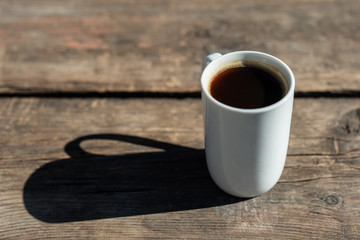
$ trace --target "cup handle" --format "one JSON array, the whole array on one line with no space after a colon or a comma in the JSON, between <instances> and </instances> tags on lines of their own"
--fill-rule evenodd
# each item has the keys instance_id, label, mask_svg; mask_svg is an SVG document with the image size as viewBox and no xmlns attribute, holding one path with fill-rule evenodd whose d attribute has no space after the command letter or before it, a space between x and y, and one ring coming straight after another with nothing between
<instances>
[{"instance_id":1,"label":"cup handle","mask_svg":"<svg viewBox=\"0 0 360 240\"><path fill-rule=\"evenodd\" d=\"M203 59L202 68L203 71L205 68L209 63L222 56L222 54L218 53L215 53L211 54L207 56Z\"/></svg>"}]
</instances>

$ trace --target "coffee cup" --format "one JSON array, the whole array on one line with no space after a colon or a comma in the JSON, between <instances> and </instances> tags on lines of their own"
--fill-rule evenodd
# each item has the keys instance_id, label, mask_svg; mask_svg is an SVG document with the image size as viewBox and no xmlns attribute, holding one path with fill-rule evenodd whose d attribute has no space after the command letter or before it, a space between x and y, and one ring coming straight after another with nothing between
<instances>
[{"instance_id":1,"label":"coffee cup","mask_svg":"<svg viewBox=\"0 0 360 240\"><path fill-rule=\"evenodd\" d=\"M206 161L210 175L216 184L224 191L235 196L245 198L254 197L266 193L278 182L284 167L287 154L295 85L295 78L289 67L281 60L268 54L254 51L238 51L225 54L214 53L204 58L201 81Z\"/></svg>"}]
</instances>

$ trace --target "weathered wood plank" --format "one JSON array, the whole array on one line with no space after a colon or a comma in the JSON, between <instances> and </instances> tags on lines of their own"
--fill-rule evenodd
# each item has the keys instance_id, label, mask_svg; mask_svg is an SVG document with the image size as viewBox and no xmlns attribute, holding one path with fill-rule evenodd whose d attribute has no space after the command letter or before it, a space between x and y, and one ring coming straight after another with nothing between
<instances>
[{"instance_id":1,"label":"weathered wood plank","mask_svg":"<svg viewBox=\"0 0 360 240\"><path fill-rule=\"evenodd\" d=\"M360 229L360 185L359 116L360 99L296 99L295 103L289 153L285 169L280 181L270 192L256 198L244 200L231 197L218 190L207 173L203 151L201 104L199 100L107 99L3 98L0 102L0 239L59 239L72 238L81 239L118 238L195 239L281 238L286 239L357 239Z\"/></svg>"},{"instance_id":2,"label":"weathered wood plank","mask_svg":"<svg viewBox=\"0 0 360 240\"><path fill-rule=\"evenodd\" d=\"M159 0L124 0L120 1L78 0L51 1L47 0L28 0L24 1L0 1L0 93L77 92L136 91L169 92L187 92L198 91L201 60L206 54L217 51L224 53L237 50L256 50L270 53L284 60L294 70L297 81L297 91L304 92L338 92L359 91L360 76L359 72L360 38L358 28L360 5L355 0L339 1L324 0L308 1L301 0L291 1L276 0L272 1L261 0L242 2L231 0L221 1L197 0L193 1Z\"/></svg>"}]
</instances>

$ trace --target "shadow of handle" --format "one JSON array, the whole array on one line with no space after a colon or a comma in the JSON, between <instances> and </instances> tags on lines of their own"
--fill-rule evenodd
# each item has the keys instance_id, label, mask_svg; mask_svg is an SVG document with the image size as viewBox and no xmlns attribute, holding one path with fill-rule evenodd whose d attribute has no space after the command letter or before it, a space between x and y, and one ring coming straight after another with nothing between
<instances>
[{"instance_id":1,"label":"shadow of handle","mask_svg":"<svg viewBox=\"0 0 360 240\"><path fill-rule=\"evenodd\" d=\"M165 150L165 151L174 150L198 150L196 149L182 146L146 138L134 136L121 134L94 134L80 137L73 140L67 143L64 148L65 152L72 158L86 157L95 156L105 156L107 155L90 153L81 148L80 144L84 141L91 140L113 140L141 145Z\"/></svg>"}]
</instances>

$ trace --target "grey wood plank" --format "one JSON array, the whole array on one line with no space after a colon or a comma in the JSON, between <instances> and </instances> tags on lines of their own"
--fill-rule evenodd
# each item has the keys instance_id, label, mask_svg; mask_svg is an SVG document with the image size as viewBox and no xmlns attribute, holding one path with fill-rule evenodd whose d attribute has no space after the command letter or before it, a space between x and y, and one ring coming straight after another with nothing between
<instances>
[{"instance_id":1,"label":"grey wood plank","mask_svg":"<svg viewBox=\"0 0 360 240\"><path fill-rule=\"evenodd\" d=\"M226 195L215 186L207 173L203 149L203 136L201 110L201 102L196 99L106 99L2 98L0 106L0 153L0 239L63 239L67 238L88 239L134 239L145 238L168 239L270 238L291 239L307 238L320 239L356 239L359 232L360 215L359 172L359 113L360 99L296 99L295 103L288 158L283 174L278 184L268 193L252 199L239 199Z\"/></svg>"},{"instance_id":2,"label":"grey wood plank","mask_svg":"<svg viewBox=\"0 0 360 240\"><path fill-rule=\"evenodd\" d=\"M310 1L298 0L289 2L280 0L270 1L261 0L242 2L232 0L220 1L197 0L193 1L157 0L124 0L120 1L76 0L54 1L33 0L29 1L0 1L0 93L5 94L30 93L75 92L197 92L200 88L199 81L201 61L204 56L213 52L225 53L238 50L254 50L267 52L285 61L294 71L297 81L297 92L358 93L360 80L358 59L360 39L358 25L360 6L356 0L338 1L322 0Z\"/></svg>"}]
</instances>

